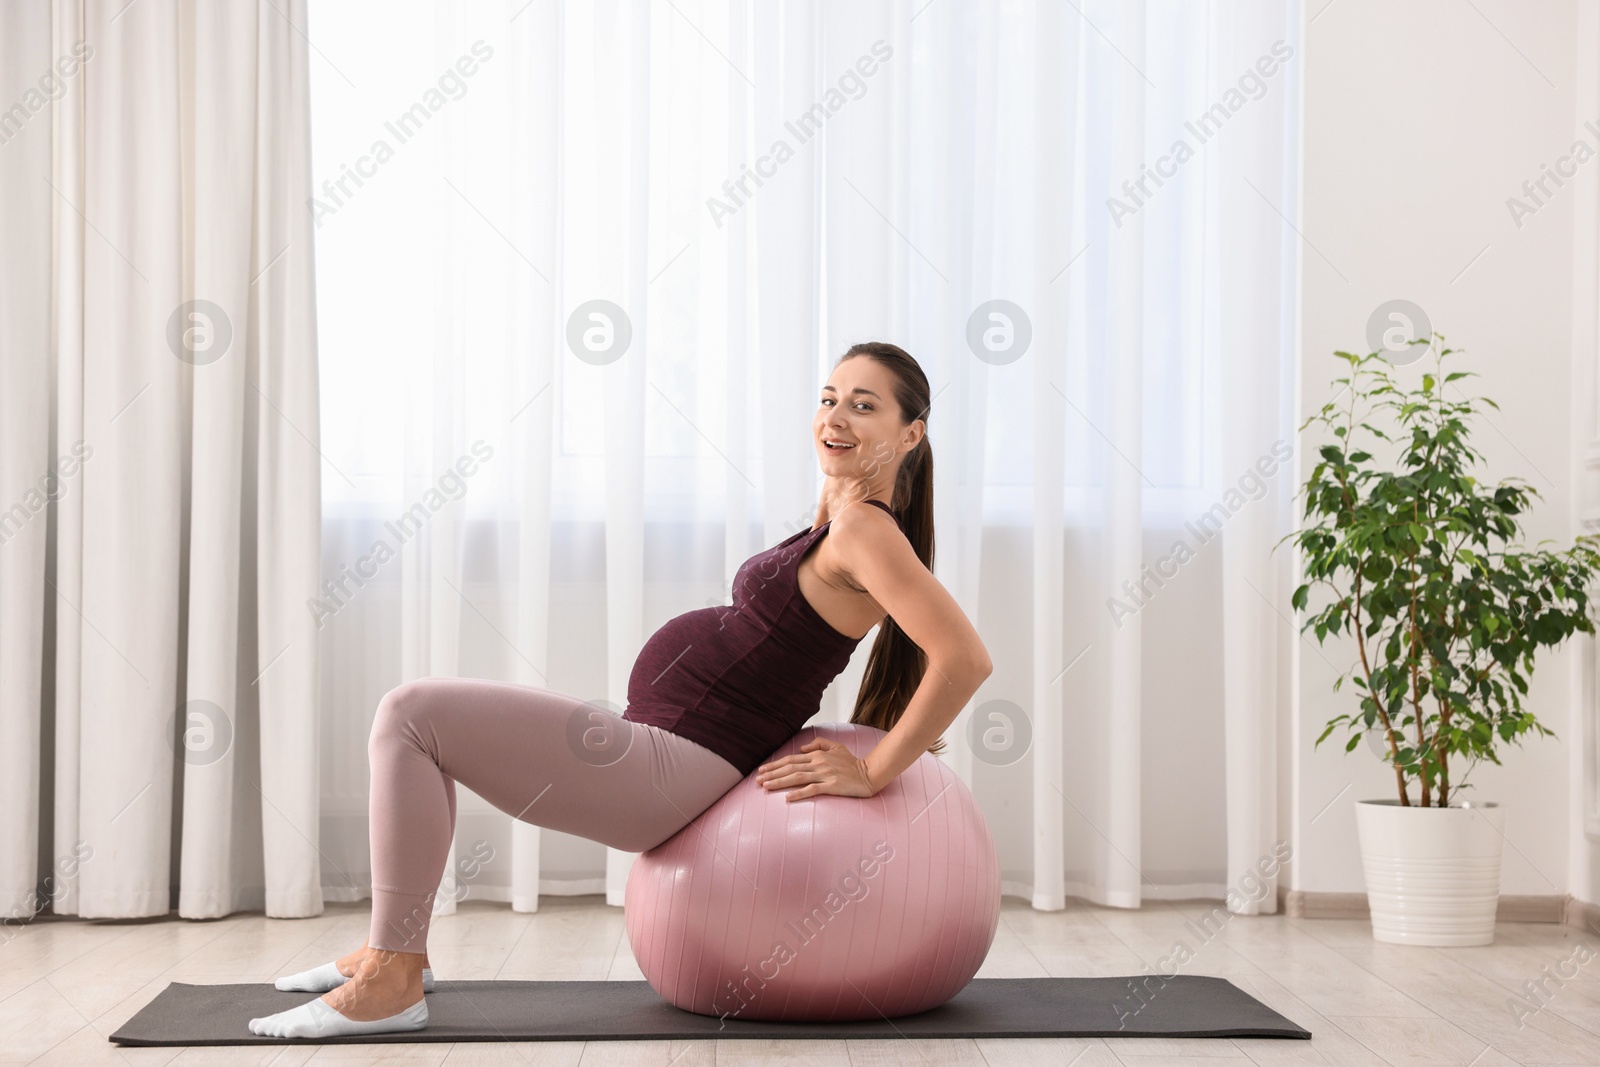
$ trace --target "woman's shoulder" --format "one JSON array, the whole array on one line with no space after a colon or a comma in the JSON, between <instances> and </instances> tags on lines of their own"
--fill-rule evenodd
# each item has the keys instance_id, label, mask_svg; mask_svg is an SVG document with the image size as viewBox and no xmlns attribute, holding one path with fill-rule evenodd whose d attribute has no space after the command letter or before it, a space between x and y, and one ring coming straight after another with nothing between
<instances>
[{"instance_id":1,"label":"woman's shoulder","mask_svg":"<svg viewBox=\"0 0 1600 1067\"><path fill-rule=\"evenodd\" d=\"M866 591L855 574L867 557L885 558L909 549L909 541L891 513L864 501L847 505L831 521L829 535L824 539L819 564L837 585L859 592Z\"/></svg>"},{"instance_id":2,"label":"woman's shoulder","mask_svg":"<svg viewBox=\"0 0 1600 1067\"><path fill-rule=\"evenodd\" d=\"M833 527L855 533L884 532L903 534L901 522L888 505L874 498L847 504L832 521Z\"/></svg>"}]
</instances>

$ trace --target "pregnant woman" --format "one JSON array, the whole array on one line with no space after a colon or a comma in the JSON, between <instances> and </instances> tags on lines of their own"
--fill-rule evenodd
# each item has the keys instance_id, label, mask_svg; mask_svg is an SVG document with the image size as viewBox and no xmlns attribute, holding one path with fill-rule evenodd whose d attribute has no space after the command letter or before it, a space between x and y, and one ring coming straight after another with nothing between
<instances>
[{"instance_id":1,"label":"pregnant woman","mask_svg":"<svg viewBox=\"0 0 1600 1067\"><path fill-rule=\"evenodd\" d=\"M423 1029L428 1020L425 995L434 986L425 948L429 922L455 829L457 781L519 820L586 837L625 851L643 852L670 838L754 769L763 786L796 801L823 793L867 798L884 787L938 741L992 668L987 652L965 614L933 575L932 457L925 432L930 385L914 358L890 343L862 343L848 349L823 387L811 432L825 479L813 526L748 559L736 572L732 605L698 609L672 619L645 643L629 677L627 710L620 718L550 689L475 679L425 677L390 690L378 706L369 741L373 908L367 944L337 960L277 981L278 989L324 993L320 998L248 1024L256 1035L313 1038ZM817 738L791 756L761 762L804 726L864 635L879 626L851 721L888 731L864 759L831 739Z\"/></svg>"}]
</instances>

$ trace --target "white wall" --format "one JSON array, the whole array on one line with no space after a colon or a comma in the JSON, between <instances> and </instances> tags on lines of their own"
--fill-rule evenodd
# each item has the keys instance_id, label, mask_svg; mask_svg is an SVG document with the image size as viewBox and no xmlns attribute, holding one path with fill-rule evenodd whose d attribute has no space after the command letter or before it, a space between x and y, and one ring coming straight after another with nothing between
<instances>
[{"instance_id":1,"label":"white wall","mask_svg":"<svg viewBox=\"0 0 1600 1067\"><path fill-rule=\"evenodd\" d=\"M1321 406L1340 367L1332 350L1364 351L1367 318L1383 301L1404 297L1420 305L1451 346L1468 349L1456 366L1482 375L1466 382L1501 405L1473 438L1489 462L1479 477L1520 476L1536 486L1544 500L1523 526L1526 541L1569 540L1579 525L1574 441L1588 442L1587 409L1574 385L1574 209L1580 182L1570 180L1518 229L1505 202L1583 136L1596 148L1600 138L1583 130L1577 99L1580 66L1593 67L1596 44L1578 0L1517 4L1506 0L1307 0L1305 37L1302 410ZM1481 764L1471 774L1478 800L1498 800L1509 808L1501 893L1558 894L1592 886L1580 819L1573 816L1580 726L1576 667L1585 651L1572 644L1539 660L1529 707L1560 739L1532 739L1503 749L1504 767ZM1332 679L1350 660L1352 645L1331 642L1319 650L1309 635L1299 646L1298 706L1290 753L1296 854L1289 889L1356 892L1364 890L1353 810L1356 799L1395 796L1393 772L1361 746L1346 757L1339 730L1313 752L1312 743L1329 717L1355 708L1351 694L1331 692Z\"/></svg>"}]
</instances>

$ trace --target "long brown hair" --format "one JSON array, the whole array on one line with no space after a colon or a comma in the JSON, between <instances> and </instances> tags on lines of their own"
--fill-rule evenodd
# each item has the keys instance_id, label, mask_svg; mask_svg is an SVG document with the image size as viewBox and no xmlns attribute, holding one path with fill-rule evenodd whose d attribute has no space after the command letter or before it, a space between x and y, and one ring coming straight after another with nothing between
<instances>
[{"instance_id":1,"label":"long brown hair","mask_svg":"<svg viewBox=\"0 0 1600 1067\"><path fill-rule=\"evenodd\" d=\"M890 617L885 616L871 650L851 721L887 731L899 720L927 670L927 656ZM934 560L933 462L931 446L925 429L919 444L903 458L892 492L891 507L918 558L931 572ZM931 403L929 382L916 360L898 346L885 342L865 342L852 345L838 362L866 356L886 367L894 375L894 395L904 421L927 420ZM927 751L937 754L945 749L945 743L941 737Z\"/></svg>"}]
</instances>

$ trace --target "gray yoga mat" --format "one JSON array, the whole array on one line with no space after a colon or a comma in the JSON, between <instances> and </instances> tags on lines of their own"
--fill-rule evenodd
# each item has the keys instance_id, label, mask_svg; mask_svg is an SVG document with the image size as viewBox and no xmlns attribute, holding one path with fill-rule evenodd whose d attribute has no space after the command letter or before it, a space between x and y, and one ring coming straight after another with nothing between
<instances>
[{"instance_id":1,"label":"gray yoga mat","mask_svg":"<svg viewBox=\"0 0 1600 1067\"><path fill-rule=\"evenodd\" d=\"M115 1043L132 1046L242 1045L264 1043L344 1043L761 1038L772 1039L1046 1037L1266 1037L1308 1039L1313 1035L1221 977L1193 975L1116 977L975 979L944 1006L888 1020L823 1023L787 1023L702 1016L670 1006L644 981L439 981L428 998L430 1021L426 1029L403 1033L340 1037L320 1041L259 1037L248 1032L248 1020L302 1004L316 995L277 991L271 984L171 984L109 1037ZM1135 985L1148 991L1136 996Z\"/></svg>"}]
</instances>

